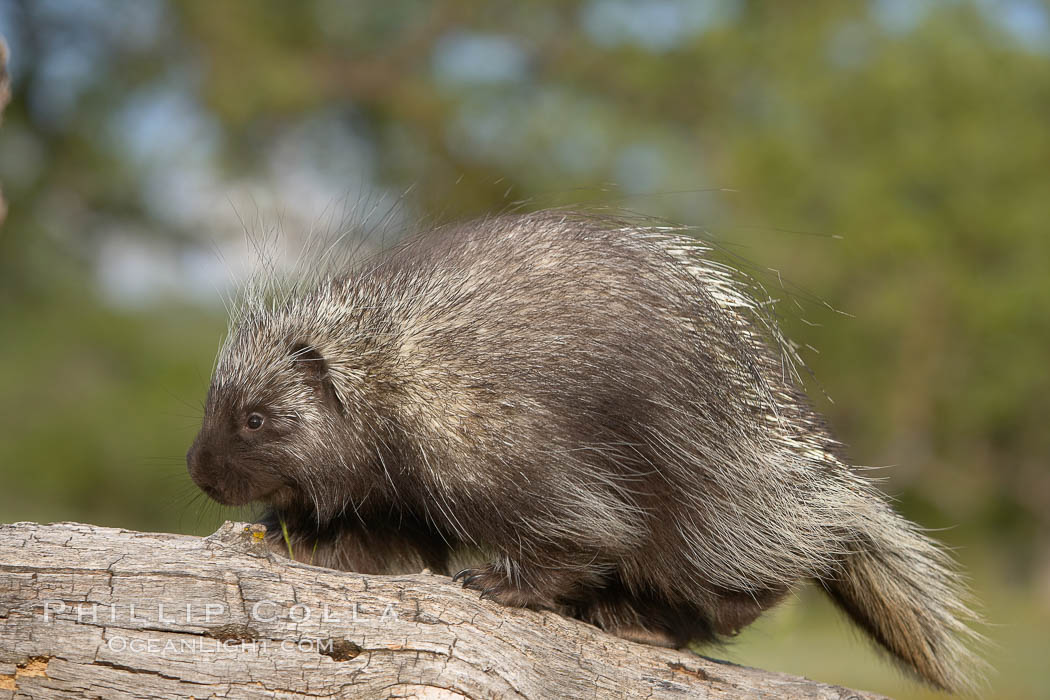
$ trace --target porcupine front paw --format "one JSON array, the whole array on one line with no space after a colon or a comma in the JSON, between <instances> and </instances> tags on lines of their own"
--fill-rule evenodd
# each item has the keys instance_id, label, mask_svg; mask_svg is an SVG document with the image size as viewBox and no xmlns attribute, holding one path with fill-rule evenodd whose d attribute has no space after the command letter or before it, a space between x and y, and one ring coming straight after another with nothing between
<instances>
[{"instance_id":1,"label":"porcupine front paw","mask_svg":"<svg viewBox=\"0 0 1050 700\"><path fill-rule=\"evenodd\" d=\"M452 581L461 581L464 588L480 591L482 599L489 599L506 606L536 609L555 609L559 608L553 596L535 588L518 585L512 582L505 571L492 564L488 564L482 567L463 569L452 577Z\"/></svg>"}]
</instances>

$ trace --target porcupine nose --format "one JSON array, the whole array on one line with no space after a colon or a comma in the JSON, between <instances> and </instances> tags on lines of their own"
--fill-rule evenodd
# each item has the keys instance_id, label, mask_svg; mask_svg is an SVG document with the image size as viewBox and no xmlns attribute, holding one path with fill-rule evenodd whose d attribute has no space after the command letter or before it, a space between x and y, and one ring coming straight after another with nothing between
<instances>
[{"instance_id":1,"label":"porcupine nose","mask_svg":"<svg viewBox=\"0 0 1050 700\"><path fill-rule=\"evenodd\" d=\"M186 458L188 470L191 477L197 484L203 487L210 485L209 481L205 477L207 470L204 468L213 460L210 451L200 445L199 441L195 441L187 453Z\"/></svg>"},{"instance_id":2,"label":"porcupine nose","mask_svg":"<svg viewBox=\"0 0 1050 700\"><path fill-rule=\"evenodd\" d=\"M187 466L191 478L200 489L211 498L220 502L225 502L225 497L216 480L218 476L214 467L214 456L211 450L202 447L196 441L187 454Z\"/></svg>"}]
</instances>

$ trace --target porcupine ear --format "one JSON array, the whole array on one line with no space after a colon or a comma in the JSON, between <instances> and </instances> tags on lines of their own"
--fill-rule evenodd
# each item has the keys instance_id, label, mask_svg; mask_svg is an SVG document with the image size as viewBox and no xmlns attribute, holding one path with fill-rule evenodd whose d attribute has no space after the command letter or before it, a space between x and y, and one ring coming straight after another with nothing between
<instances>
[{"instance_id":1,"label":"porcupine ear","mask_svg":"<svg viewBox=\"0 0 1050 700\"><path fill-rule=\"evenodd\" d=\"M327 361L315 347L306 343L294 344L291 350L291 356L297 369L302 372L306 382L317 392L326 406L341 414L344 408L338 397L329 369Z\"/></svg>"}]
</instances>

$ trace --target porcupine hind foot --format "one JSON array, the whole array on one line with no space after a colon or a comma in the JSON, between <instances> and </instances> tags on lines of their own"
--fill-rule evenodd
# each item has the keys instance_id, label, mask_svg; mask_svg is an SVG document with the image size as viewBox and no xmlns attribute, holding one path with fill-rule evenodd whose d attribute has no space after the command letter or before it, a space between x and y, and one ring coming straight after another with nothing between
<instances>
[{"instance_id":1,"label":"porcupine hind foot","mask_svg":"<svg viewBox=\"0 0 1050 700\"><path fill-rule=\"evenodd\" d=\"M787 587L777 587L750 592L721 590L712 591L696 601L673 601L655 591L631 591L615 578L606 588L594 591L591 598L575 608L572 613L576 617L619 637L645 644L682 649L692 643L709 643L733 636L759 616L763 611L776 604L787 592Z\"/></svg>"},{"instance_id":2,"label":"porcupine hind foot","mask_svg":"<svg viewBox=\"0 0 1050 700\"><path fill-rule=\"evenodd\" d=\"M618 575L599 576L597 572L582 576L578 570L523 566L516 562L506 561L462 570L452 577L466 588L479 591L481 596L507 606L556 611L596 626L611 634L628 640L655 646L683 648L692 643L709 643L733 636L786 594L787 586L748 592L723 590L710 592L698 601L672 601L656 590L632 591L625 586Z\"/></svg>"}]
</instances>

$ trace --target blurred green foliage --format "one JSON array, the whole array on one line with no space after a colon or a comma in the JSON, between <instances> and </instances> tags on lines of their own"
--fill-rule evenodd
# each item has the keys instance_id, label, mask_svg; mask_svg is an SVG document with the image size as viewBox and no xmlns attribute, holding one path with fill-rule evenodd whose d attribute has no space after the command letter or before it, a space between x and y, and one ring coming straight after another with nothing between
<instances>
[{"instance_id":1,"label":"blurred green foliage","mask_svg":"<svg viewBox=\"0 0 1050 700\"><path fill-rule=\"evenodd\" d=\"M0 425L0 519L79 520L144 529L207 532L229 513L204 503L184 473L182 455L195 431L212 359L224 329L216 281L188 274L165 288L148 270L130 287L120 281L143 265L111 266L131 241L174 259L220 238L207 197L225 198L231 183L253 178L279 199L297 199L285 183L323 183L333 192L404 192L398 204L413 217L443 220L505 209L579 203L621 206L699 226L728 260L755 274L776 298L789 336L809 347L813 395L858 463L879 467L906 514L943 533L975 576L999 641L996 697L1048 697L1046 664L1022 649L1044 649L1050 613L1050 234L1050 9L1036 0L813 2L615 0L510 2L397 0L227 3L150 1L136 4L13 2L0 6L0 31L11 45L14 97L0 130L0 177L11 209L0 234L0 379L7 409ZM921 691L893 681L862 652L840 650L829 611L807 597L808 614L791 607L746 633L733 658L905 694ZM785 644L784 634L812 634L813 645Z\"/></svg>"}]
</instances>

